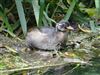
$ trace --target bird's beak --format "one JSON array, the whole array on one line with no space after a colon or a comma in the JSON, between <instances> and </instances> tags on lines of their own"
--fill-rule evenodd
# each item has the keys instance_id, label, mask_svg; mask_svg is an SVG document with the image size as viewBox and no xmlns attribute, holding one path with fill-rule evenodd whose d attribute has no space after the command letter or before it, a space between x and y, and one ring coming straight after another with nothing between
<instances>
[{"instance_id":1,"label":"bird's beak","mask_svg":"<svg viewBox=\"0 0 100 75\"><path fill-rule=\"evenodd\" d=\"M69 30L73 30L75 29L71 26L68 26L67 29Z\"/></svg>"}]
</instances>

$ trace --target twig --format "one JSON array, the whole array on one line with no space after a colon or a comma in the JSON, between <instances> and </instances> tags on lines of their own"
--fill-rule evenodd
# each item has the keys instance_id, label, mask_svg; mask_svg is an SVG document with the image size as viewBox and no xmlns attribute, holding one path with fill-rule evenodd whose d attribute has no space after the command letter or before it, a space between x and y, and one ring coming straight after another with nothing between
<instances>
[{"instance_id":1,"label":"twig","mask_svg":"<svg viewBox=\"0 0 100 75\"><path fill-rule=\"evenodd\" d=\"M19 53L17 51L13 49L6 45L4 47L8 49L10 51L14 53Z\"/></svg>"},{"instance_id":2,"label":"twig","mask_svg":"<svg viewBox=\"0 0 100 75\"><path fill-rule=\"evenodd\" d=\"M72 72L74 70L80 66L80 64L77 64L75 67L63 74L63 75L67 75L67 74Z\"/></svg>"},{"instance_id":3,"label":"twig","mask_svg":"<svg viewBox=\"0 0 100 75\"><path fill-rule=\"evenodd\" d=\"M12 72L25 70L34 69L47 67L59 66L64 64L66 63L63 63L59 64L55 64L57 65L53 64L48 65L36 66L29 67L25 68L27 67L23 68L16 69L6 70L1 70L0 73L7 73Z\"/></svg>"}]
</instances>

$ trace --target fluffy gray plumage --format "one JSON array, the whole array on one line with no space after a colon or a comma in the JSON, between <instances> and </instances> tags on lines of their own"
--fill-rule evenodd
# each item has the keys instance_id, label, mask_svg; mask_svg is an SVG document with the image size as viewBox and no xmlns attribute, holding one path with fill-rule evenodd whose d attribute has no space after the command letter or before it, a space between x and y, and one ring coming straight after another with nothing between
<instances>
[{"instance_id":1,"label":"fluffy gray plumage","mask_svg":"<svg viewBox=\"0 0 100 75\"><path fill-rule=\"evenodd\" d=\"M53 27L44 27L40 29L37 29L37 28L28 33L26 37L27 45L31 48L36 48L44 50L56 50L60 49L61 45L60 44L64 42L65 37L65 33L66 29L68 26L68 24L64 23L57 23L56 27L55 28Z\"/></svg>"}]
</instances>

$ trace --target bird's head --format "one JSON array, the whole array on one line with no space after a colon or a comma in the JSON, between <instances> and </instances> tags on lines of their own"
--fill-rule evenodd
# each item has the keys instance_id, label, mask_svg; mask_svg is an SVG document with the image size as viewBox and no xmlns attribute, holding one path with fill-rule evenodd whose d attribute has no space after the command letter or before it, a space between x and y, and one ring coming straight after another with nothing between
<instances>
[{"instance_id":1,"label":"bird's head","mask_svg":"<svg viewBox=\"0 0 100 75\"><path fill-rule=\"evenodd\" d=\"M56 30L59 31L65 32L67 30L73 30L75 29L71 26L69 22L59 22L61 23L57 23L56 26Z\"/></svg>"}]
</instances>

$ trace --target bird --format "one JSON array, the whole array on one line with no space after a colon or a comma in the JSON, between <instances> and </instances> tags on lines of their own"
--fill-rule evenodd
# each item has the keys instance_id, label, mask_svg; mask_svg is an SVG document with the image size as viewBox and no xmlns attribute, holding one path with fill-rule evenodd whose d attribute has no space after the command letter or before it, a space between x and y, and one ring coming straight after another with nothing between
<instances>
[{"instance_id":1,"label":"bird","mask_svg":"<svg viewBox=\"0 0 100 75\"><path fill-rule=\"evenodd\" d=\"M70 26L69 22L60 22L55 24L57 25L54 27L42 27L39 29L40 28L35 28L31 31L27 33L26 40L27 45L30 49L34 49L35 48L41 50L46 50L50 51L53 50L57 51L61 48L61 44L64 43L65 38L67 30L73 30L73 27Z\"/></svg>"}]
</instances>

